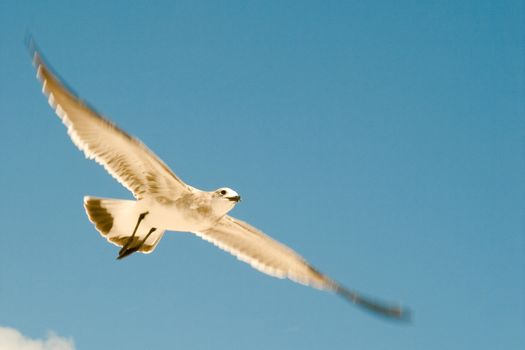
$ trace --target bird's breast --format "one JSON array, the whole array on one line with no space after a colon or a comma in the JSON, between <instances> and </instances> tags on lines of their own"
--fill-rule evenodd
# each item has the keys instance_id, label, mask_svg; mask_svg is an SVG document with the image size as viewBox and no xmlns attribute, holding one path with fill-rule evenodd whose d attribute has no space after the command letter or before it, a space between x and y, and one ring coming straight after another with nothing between
<instances>
[{"instance_id":1,"label":"bird's breast","mask_svg":"<svg viewBox=\"0 0 525 350\"><path fill-rule=\"evenodd\" d=\"M190 232L199 231L206 229L213 225L219 218L214 212L212 206L205 201L197 201L183 200L177 200L162 204L157 201L153 201L150 205L150 218L152 223L157 223L158 226L169 230Z\"/></svg>"}]
</instances>

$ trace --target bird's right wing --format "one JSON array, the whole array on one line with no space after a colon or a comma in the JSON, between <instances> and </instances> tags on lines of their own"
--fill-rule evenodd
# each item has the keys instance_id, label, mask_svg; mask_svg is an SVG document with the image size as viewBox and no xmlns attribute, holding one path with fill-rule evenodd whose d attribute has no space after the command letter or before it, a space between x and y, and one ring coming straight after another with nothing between
<instances>
[{"instance_id":1,"label":"bird's right wing","mask_svg":"<svg viewBox=\"0 0 525 350\"><path fill-rule=\"evenodd\" d=\"M29 45L33 56L33 62L37 70L37 76L43 84L43 91L48 97L49 103L56 112L68 129L68 133L75 145L84 152L87 158L93 159L104 167L112 176L133 193L135 198L140 199L146 196L155 197L161 201L166 201L192 191L194 189L182 181L151 151L142 143L120 129L114 124L101 116L78 97L59 80L48 67L33 42Z\"/></svg>"},{"instance_id":2,"label":"bird's right wing","mask_svg":"<svg viewBox=\"0 0 525 350\"><path fill-rule=\"evenodd\" d=\"M365 297L354 291L348 290L335 281L322 274L313 267L303 258L293 250L275 240L247 223L229 216L224 216L213 228L200 232L194 232L198 236L235 256L240 260L246 262L256 269L266 274L280 278L288 278L296 282L314 287L319 289L332 291L357 305L386 317L405 320L409 317L409 313L405 310L398 306L385 305Z\"/></svg>"}]
</instances>

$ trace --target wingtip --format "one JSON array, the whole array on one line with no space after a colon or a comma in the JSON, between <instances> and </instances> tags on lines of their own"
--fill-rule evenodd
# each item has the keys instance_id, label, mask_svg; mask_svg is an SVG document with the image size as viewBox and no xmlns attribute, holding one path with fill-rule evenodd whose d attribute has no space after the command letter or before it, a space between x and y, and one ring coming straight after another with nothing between
<instances>
[{"instance_id":1,"label":"wingtip","mask_svg":"<svg viewBox=\"0 0 525 350\"><path fill-rule=\"evenodd\" d=\"M41 81L44 84L43 88L44 92L47 96L47 92L45 90L45 86L46 82L42 70L47 69L45 66L45 61L43 58L39 48L34 38L31 33L27 32L25 38L25 44L31 59L32 63L36 70L36 75L37 79Z\"/></svg>"},{"instance_id":2,"label":"wingtip","mask_svg":"<svg viewBox=\"0 0 525 350\"><path fill-rule=\"evenodd\" d=\"M413 317L412 312L409 308L403 307L400 305L394 305L380 302L371 298L365 297L356 292L347 289L339 285L338 285L335 292L346 300L370 312L389 320L400 322L404 324L408 324L412 323Z\"/></svg>"},{"instance_id":3,"label":"wingtip","mask_svg":"<svg viewBox=\"0 0 525 350\"><path fill-rule=\"evenodd\" d=\"M407 324L411 324L413 320L412 313L412 312L409 308L403 307L400 305L397 306L392 306L388 307L387 305L388 310L388 314L384 316L386 316L393 320L394 320Z\"/></svg>"},{"instance_id":4,"label":"wingtip","mask_svg":"<svg viewBox=\"0 0 525 350\"><path fill-rule=\"evenodd\" d=\"M29 54L32 60L33 65L37 66L39 61L40 61L40 57L39 50L33 35L28 31L27 30L24 39L24 43Z\"/></svg>"},{"instance_id":5,"label":"wingtip","mask_svg":"<svg viewBox=\"0 0 525 350\"><path fill-rule=\"evenodd\" d=\"M399 315L398 319L403 322L409 324L413 323L413 314L411 310L412 309L407 308L399 307Z\"/></svg>"},{"instance_id":6,"label":"wingtip","mask_svg":"<svg viewBox=\"0 0 525 350\"><path fill-rule=\"evenodd\" d=\"M34 51L35 45L34 37L33 37L32 33L28 30L26 30L24 37L24 44L30 53L33 51Z\"/></svg>"}]
</instances>

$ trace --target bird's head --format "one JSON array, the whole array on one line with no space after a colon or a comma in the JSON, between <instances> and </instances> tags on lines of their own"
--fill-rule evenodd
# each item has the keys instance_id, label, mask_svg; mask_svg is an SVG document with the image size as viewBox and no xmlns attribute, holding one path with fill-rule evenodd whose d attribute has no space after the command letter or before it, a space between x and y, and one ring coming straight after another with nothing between
<instances>
[{"instance_id":1,"label":"bird's head","mask_svg":"<svg viewBox=\"0 0 525 350\"><path fill-rule=\"evenodd\" d=\"M224 187L216 190L212 193L212 199L214 203L213 205L220 211L224 211L226 213L232 209L241 199L238 193L233 190L229 188Z\"/></svg>"}]
</instances>

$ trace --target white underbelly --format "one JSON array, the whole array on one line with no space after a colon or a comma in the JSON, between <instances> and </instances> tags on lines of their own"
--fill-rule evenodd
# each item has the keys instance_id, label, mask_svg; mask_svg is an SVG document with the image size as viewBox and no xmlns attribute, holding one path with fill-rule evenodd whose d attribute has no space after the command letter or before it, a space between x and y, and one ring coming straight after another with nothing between
<instances>
[{"instance_id":1,"label":"white underbelly","mask_svg":"<svg viewBox=\"0 0 525 350\"><path fill-rule=\"evenodd\" d=\"M213 225L218 218L206 213L199 212L196 210L186 209L188 210L181 210L173 205L163 205L153 200L142 200L137 203L139 213L148 212L142 225L162 229L174 231L190 232L201 231L206 229Z\"/></svg>"}]
</instances>

